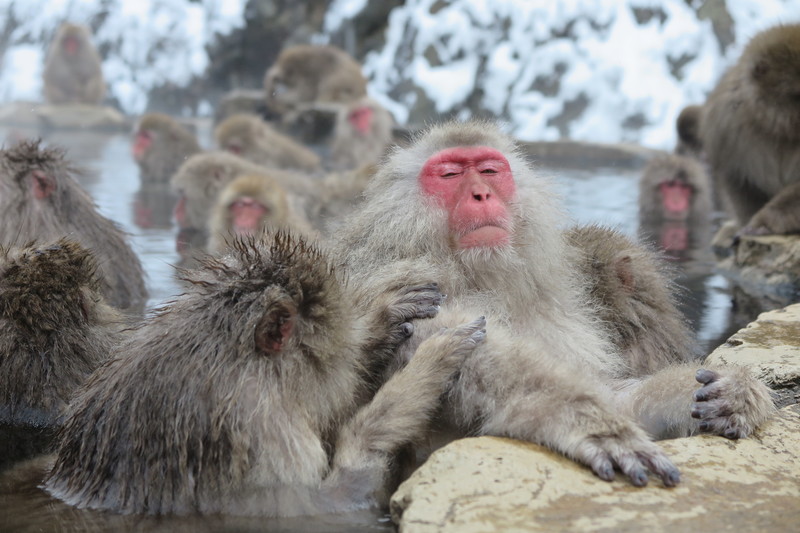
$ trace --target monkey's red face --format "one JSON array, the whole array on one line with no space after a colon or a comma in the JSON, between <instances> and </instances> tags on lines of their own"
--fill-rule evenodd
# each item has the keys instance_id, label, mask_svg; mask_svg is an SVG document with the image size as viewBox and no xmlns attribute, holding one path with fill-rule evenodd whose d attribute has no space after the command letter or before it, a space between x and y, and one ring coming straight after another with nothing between
<instances>
[{"instance_id":1,"label":"monkey's red face","mask_svg":"<svg viewBox=\"0 0 800 533\"><path fill-rule=\"evenodd\" d=\"M659 191L661 198L664 217L669 220L685 220L689 215L693 191L691 186L680 180L662 182L659 186Z\"/></svg>"},{"instance_id":2,"label":"monkey's red face","mask_svg":"<svg viewBox=\"0 0 800 533\"><path fill-rule=\"evenodd\" d=\"M509 204L515 197L516 187L509 163L502 153L495 149L487 147L455 147L440 151L427 160L418 177L423 193L436 199L447 212L449 229L457 247L462 249L478 247L495 247L507 245L511 242Z\"/></svg>"},{"instance_id":3,"label":"monkey's red face","mask_svg":"<svg viewBox=\"0 0 800 533\"><path fill-rule=\"evenodd\" d=\"M242 235L255 234L259 228L264 217L269 213L269 209L253 198L246 196L242 196L236 200L229 206L229 210L232 222L232 228L237 235Z\"/></svg>"},{"instance_id":4,"label":"monkey's red face","mask_svg":"<svg viewBox=\"0 0 800 533\"><path fill-rule=\"evenodd\" d=\"M41 169L37 169L30 172L30 185L34 198L38 200L42 200L50 196L56 190L56 185L53 178Z\"/></svg>"},{"instance_id":5,"label":"monkey's red face","mask_svg":"<svg viewBox=\"0 0 800 533\"><path fill-rule=\"evenodd\" d=\"M136 134L132 148L132 154L135 160L139 161L149 149L153 141L153 136L146 130L139 130Z\"/></svg>"}]
</instances>

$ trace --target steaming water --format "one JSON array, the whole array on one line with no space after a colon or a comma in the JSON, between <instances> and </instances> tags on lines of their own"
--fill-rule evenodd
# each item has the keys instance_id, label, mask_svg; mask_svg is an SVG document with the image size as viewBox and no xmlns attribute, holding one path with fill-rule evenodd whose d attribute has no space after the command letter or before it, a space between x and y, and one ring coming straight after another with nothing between
<instances>
[{"instance_id":1,"label":"steaming water","mask_svg":"<svg viewBox=\"0 0 800 533\"><path fill-rule=\"evenodd\" d=\"M155 206L151 214L164 220L164 227L143 228L135 223L135 198L139 189L138 169L130 156L129 135L82 132L58 132L44 137L46 144L66 147L69 158L90 171L81 181L95 199L101 212L121 225L131 236L132 246L139 255L146 271L151 308L181 292L171 273L179 258L175 249L175 228L170 219L170 205ZM371 513L282 521L258 519L210 518L139 519L114 517L101 513L67 510L63 506L42 504L42 494L31 486L17 490L0 481L0 523L13 524L16 531L78 530L97 531L124 528L137 528L142 530L273 531L312 531L391 530L387 516ZM572 216L579 222L599 222L612 225L631 235L637 231L638 169L591 169L541 168L557 182ZM676 265L676 280L688 289L682 300L682 307L696 330L700 342L708 351L719 344L739 326L732 324L730 292L726 281L713 273L713 264L705 260L692 259ZM0 130L0 139L11 139L32 134L28 132ZM208 130L199 130L199 137L208 146Z\"/></svg>"}]
</instances>

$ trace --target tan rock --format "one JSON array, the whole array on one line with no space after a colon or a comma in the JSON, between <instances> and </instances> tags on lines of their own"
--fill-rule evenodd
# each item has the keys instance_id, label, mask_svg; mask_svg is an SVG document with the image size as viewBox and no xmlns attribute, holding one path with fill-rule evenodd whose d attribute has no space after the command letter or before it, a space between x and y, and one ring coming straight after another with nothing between
<instances>
[{"instance_id":1,"label":"tan rock","mask_svg":"<svg viewBox=\"0 0 800 533\"><path fill-rule=\"evenodd\" d=\"M654 478L646 488L635 488L621 477L609 484L594 476L588 469L534 444L493 437L461 439L439 450L397 490L391 501L392 518L404 533L450 532L469 533L532 531L723 531L796 531L800 522L800 408L793 406L785 409L751 438L733 442L713 435L664 441L660 444L682 472L682 483L673 489L665 488Z\"/></svg>"},{"instance_id":2,"label":"tan rock","mask_svg":"<svg viewBox=\"0 0 800 533\"><path fill-rule=\"evenodd\" d=\"M706 362L714 364L734 364L751 367L757 376L773 388L789 386L800 382L800 304L795 304L785 308L760 314L757 320L731 336L726 343L716 349L707 357Z\"/></svg>"}]
</instances>

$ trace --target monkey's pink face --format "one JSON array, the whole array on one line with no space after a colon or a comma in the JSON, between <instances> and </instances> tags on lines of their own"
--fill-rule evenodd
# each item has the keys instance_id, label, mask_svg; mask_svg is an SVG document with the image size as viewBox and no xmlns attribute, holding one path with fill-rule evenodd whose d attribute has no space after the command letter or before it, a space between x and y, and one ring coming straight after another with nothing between
<instances>
[{"instance_id":1,"label":"monkey's pink face","mask_svg":"<svg viewBox=\"0 0 800 533\"><path fill-rule=\"evenodd\" d=\"M255 234L258 230L264 217L269 214L269 209L253 198L246 196L242 196L229 205L229 211L231 218L232 228L235 234L240 235L250 235Z\"/></svg>"},{"instance_id":2,"label":"monkey's pink face","mask_svg":"<svg viewBox=\"0 0 800 533\"><path fill-rule=\"evenodd\" d=\"M153 142L153 136L148 130L140 130L136 133L132 147L132 154L135 160L139 161L150 148Z\"/></svg>"},{"instance_id":3,"label":"monkey's pink face","mask_svg":"<svg viewBox=\"0 0 800 533\"><path fill-rule=\"evenodd\" d=\"M658 189L661 196L663 215L667 220L685 220L689 217L693 192L692 187L685 183L679 180L664 181L660 184Z\"/></svg>"},{"instance_id":4,"label":"monkey's pink face","mask_svg":"<svg viewBox=\"0 0 800 533\"><path fill-rule=\"evenodd\" d=\"M447 211L449 229L457 247L462 249L478 247L495 247L507 245L511 242L509 204L515 197L516 187L509 163L502 153L491 147L451 147L436 153L427 160L418 177L422 192L435 199Z\"/></svg>"}]
</instances>

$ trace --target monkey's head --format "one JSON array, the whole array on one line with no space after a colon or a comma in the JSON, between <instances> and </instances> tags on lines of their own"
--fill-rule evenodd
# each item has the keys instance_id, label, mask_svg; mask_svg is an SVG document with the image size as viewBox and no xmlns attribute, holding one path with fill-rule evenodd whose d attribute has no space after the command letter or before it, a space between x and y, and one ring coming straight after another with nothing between
<instances>
[{"instance_id":1,"label":"monkey's head","mask_svg":"<svg viewBox=\"0 0 800 533\"><path fill-rule=\"evenodd\" d=\"M742 59L759 96L759 104L777 107L787 111L800 112L800 24L776 26L758 34L748 44L743 54Z\"/></svg>"},{"instance_id":2,"label":"monkey's head","mask_svg":"<svg viewBox=\"0 0 800 533\"><path fill-rule=\"evenodd\" d=\"M180 270L178 275L192 287L179 303L185 316L190 318L193 328L199 328L207 342L227 358L234 358L243 364L251 358L273 361L270 366L291 368L298 365L316 369L336 365L342 355L336 350L343 345L341 338L349 333L338 327L341 319L350 315L343 292L342 282L325 256L315 247L285 232L239 237L232 239L228 254L218 258L208 257L197 270ZM185 344L181 336L196 337L196 331L176 335L176 344Z\"/></svg>"},{"instance_id":3,"label":"monkey's head","mask_svg":"<svg viewBox=\"0 0 800 533\"><path fill-rule=\"evenodd\" d=\"M87 41L89 37L89 30L82 26L70 23L63 23L59 30L58 45L67 58L78 56Z\"/></svg>"},{"instance_id":4,"label":"monkey's head","mask_svg":"<svg viewBox=\"0 0 800 533\"><path fill-rule=\"evenodd\" d=\"M454 252L500 250L509 246L514 240L518 176L524 175L524 166L512 141L500 133L495 125L476 121L462 124L452 123L432 128L421 136L411 147L395 152L383 169L393 169L401 173L408 172L406 182L410 182L413 175L414 193L420 197L419 201L407 200L408 207L420 206L422 212L413 214L427 227L434 226L445 235L444 240ZM422 230L422 234L429 235L429 231ZM379 185L386 178L377 180Z\"/></svg>"},{"instance_id":5,"label":"monkey's head","mask_svg":"<svg viewBox=\"0 0 800 533\"><path fill-rule=\"evenodd\" d=\"M214 133L216 142L221 149L239 155L246 153L252 149L254 142L259 136L263 135L262 130L264 125L260 118L254 115L244 114L235 114L222 121L216 128Z\"/></svg>"},{"instance_id":6,"label":"monkey's head","mask_svg":"<svg viewBox=\"0 0 800 533\"><path fill-rule=\"evenodd\" d=\"M141 117L134 131L134 136L131 148L133 157L137 162L141 162L146 154L159 147L166 149L172 148L178 140L182 126L169 116L161 113L147 113Z\"/></svg>"},{"instance_id":7,"label":"monkey's head","mask_svg":"<svg viewBox=\"0 0 800 533\"><path fill-rule=\"evenodd\" d=\"M26 333L28 342L35 342L65 328L83 325L95 319L98 303L102 301L96 263L90 252L79 244L66 238L51 243L29 244L21 248L0 248L0 317Z\"/></svg>"},{"instance_id":8,"label":"monkey's head","mask_svg":"<svg viewBox=\"0 0 800 533\"><path fill-rule=\"evenodd\" d=\"M6 150L0 150L0 186L5 193L0 195L0 206L7 208L15 204L19 210L23 206L50 205L58 209L68 203L70 188L66 181L72 179L70 175L79 174L78 170L70 166L66 160L64 150L57 148L41 148L41 140L25 140Z\"/></svg>"},{"instance_id":9,"label":"monkey's head","mask_svg":"<svg viewBox=\"0 0 800 533\"><path fill-rule=\"evenodd\" d=\"M280 226L286 222L289 210L287 197L284 189L267 174L245 174L235 179L222 190L217 201L217 211L213 214L224 222L215 227L227 229L232 235L253 235L264 230L269 224Z\"/></svg>"}]
</instances>

